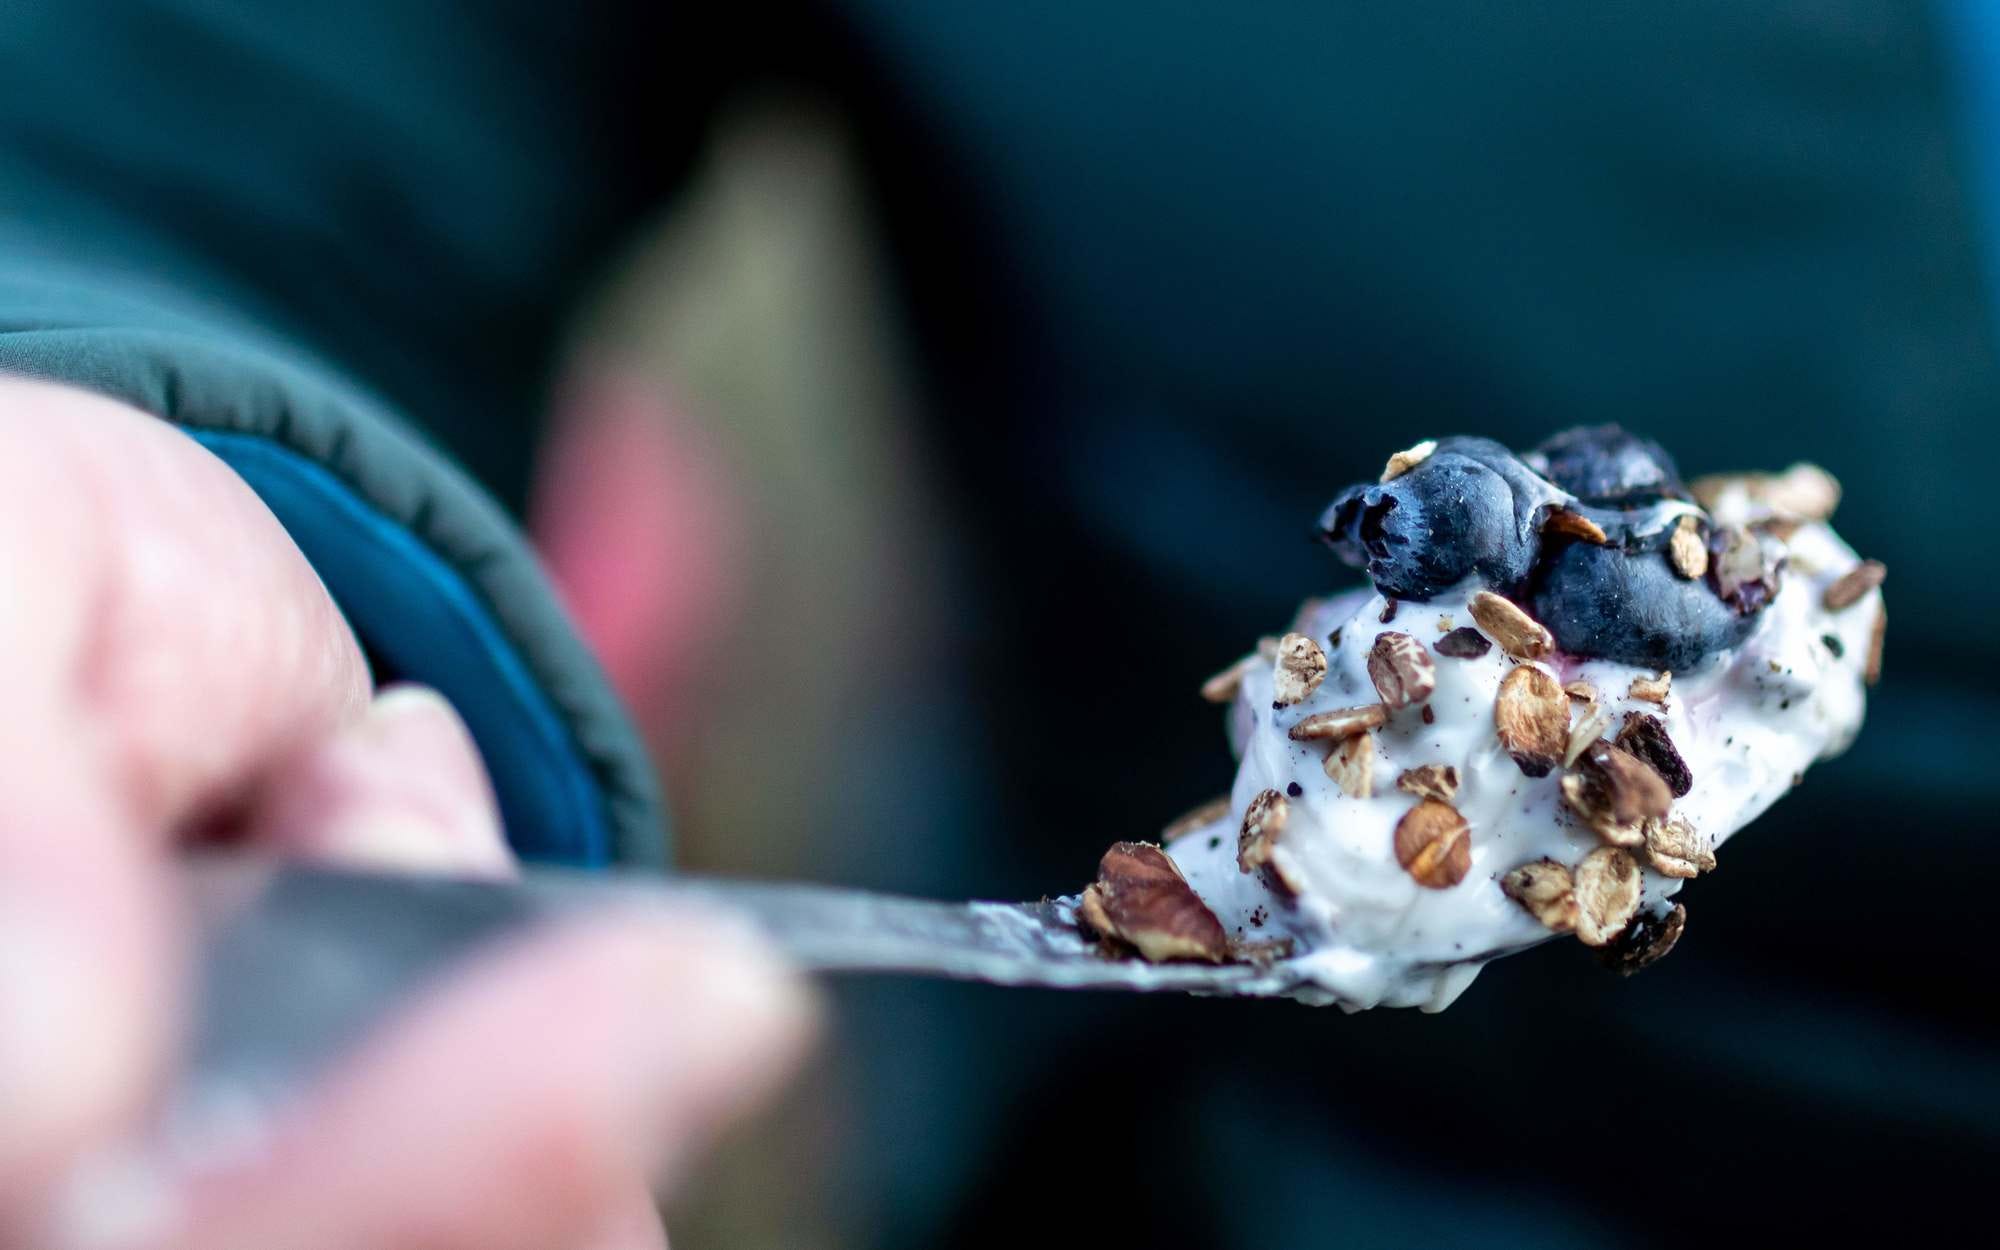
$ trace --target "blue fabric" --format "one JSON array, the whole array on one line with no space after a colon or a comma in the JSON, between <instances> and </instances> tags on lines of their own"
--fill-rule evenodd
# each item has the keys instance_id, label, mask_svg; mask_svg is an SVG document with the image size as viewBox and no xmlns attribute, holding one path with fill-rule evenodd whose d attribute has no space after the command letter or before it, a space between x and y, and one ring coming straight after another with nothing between
<instances>
[{"instance_id":1,"label":"blue fabric","mask_svg":"<svg viewBox=\"0 0 2000 1250\"><path fill-rule=\"evenodd\" d=\"M1960 112L1960 135L1970 176L1972 206L1980 227L1978 234L1988 298L2000 308L2000 7L1987 0L1940 0L1936 8L1944 37L1940 41L1953 65Z\"/></svg>"},{"instance_id":2,"label":"blue fabric","mask_svg":"<svg viewBox=\"0 0 2000 1250\"><path fill-rule=\"evenodd\" d=\"M324 467L300 454L255 435L193 430L190 434L233 468L262 498L305 554L358 635L395 670L437 688L467 721L493 779L511 845L522 858L585 868L609 863L612 843L605 801L586 760L548 696L532 678L519 653L462 576L411 532L364 501Z\"/></svg>"}]
</instances>

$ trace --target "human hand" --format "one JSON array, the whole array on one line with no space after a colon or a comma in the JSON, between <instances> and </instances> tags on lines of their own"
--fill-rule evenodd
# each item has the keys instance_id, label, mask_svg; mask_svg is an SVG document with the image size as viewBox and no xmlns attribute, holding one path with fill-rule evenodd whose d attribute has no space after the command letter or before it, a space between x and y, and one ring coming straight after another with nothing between
<instances>
[{"instance_id":1,"label":"human hand","mask_svg":"<svg viewBox=\"0 0 2000 1250\"><path fill-rule=\"evenodd\" d=\"M191 840L231 840L274 851L417 869L498 874L512 871L477 751L442 699L411 689L373 697L364 659L336 609L274 518L230 470L170 426L114 402L66 388L0 378L0 732L0 1158L0 1246L230 1247L638 1247L664 1244L645 1181L673 1173L714 1129L776 1080L802 1047L811 1015L802 993L750 942L697 919L594 921L494 948L369 1039L247 1153L194 1175L127 1153L173 1060L189 937L169 890L171 857Z\"/></svg>"}]
</instances>

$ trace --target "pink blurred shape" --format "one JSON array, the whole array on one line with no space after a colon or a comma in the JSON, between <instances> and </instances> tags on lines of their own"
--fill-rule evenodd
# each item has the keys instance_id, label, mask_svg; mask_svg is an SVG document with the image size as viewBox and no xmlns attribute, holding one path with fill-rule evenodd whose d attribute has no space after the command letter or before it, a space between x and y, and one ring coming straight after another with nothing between
<instances>
[{"instance_id":1,"label":"pink blurred shape","mask_svg":"<svg viewBox=\"0 0 2000 1250\"><path fill-rule=\"evenodd\" d=\"M622 368L600 364L583 366L563 389L533 487L529 515L530 531L578 625L618 691L650 727L672 720L686 684L726 630L742 603L747 579L739 561L745 545L745 511L726 459L710 438L654 384Z\"/></svg>"}]
</instances>

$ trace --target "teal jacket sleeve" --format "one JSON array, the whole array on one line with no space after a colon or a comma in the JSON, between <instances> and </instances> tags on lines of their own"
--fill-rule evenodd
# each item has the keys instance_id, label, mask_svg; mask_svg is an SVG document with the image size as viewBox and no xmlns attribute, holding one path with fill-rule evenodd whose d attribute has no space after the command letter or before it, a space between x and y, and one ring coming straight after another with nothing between
<instances>
[{"instance_id":1,"label":"teal jacket sleeve","mask_svg":"<svg viewBox=\"0 0 2000 1250\"><path fill-rule=\"evenodd\" d=\"M645 750L505 510L465 466L513 496L521 486L549 348L573 277L641 201L641 188L587 172L608 136L595 123L598 95L568 61L597 57L588 6L544 16L546 35L518 27L540 9L490 5L475 30L459 6L279 6L178 2L147 6L30 0L0 8L0 370L92 388L173 422L235 469L262 497L316 568L382 675L432 684L464 714L492 774L510 839L524 858L582 866L665 862L664 819Z\"/></svg>"}]
</instances>

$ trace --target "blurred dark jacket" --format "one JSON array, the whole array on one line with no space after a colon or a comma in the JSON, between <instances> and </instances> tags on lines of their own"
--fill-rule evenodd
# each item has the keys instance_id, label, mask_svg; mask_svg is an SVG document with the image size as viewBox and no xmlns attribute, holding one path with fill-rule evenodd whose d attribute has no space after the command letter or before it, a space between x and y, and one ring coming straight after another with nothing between
<instances>
[{"instance_id":1,"label":"blurred dark jacket","mask_svg":"<svg viewBox=\"0 0 2000 1250\"><path fill-rule=\"evenodd\" d=\"M0 332L34 330L47 289L84 273L108 320L169 300L200 304L207 334L265 336L422 428L510 504L520 499L557 332L578 293L673 188L713 107L749 82L802 81L840 103L861 133L922 361L931 440L959 505L965 742L924 748L944 778L889 814L957 847L917 877L938 893L1029 896L1083 881L1106 840L1148 830L1228 784L1220 730L1186 691L1306 596L1346 580L1304 534L1326 498L1420 435L1465 430L1524 445L1566 425L1614 420L1662 439L1692 472L1818 460L1845 482L1842 534L1891 566L1888 669L1860 743L1725 850L1722 872L1688 890L1690 932L1672 961L1625 983L1554 947L1494 966L1449 1014L1344 1016L1278 1004L1124 1001L884 983L843 989L847 1028L869 1059L847 1177L879 1245L1015 1244L1046 1237L1106 1246L1701 1244L1767 1218L1799 1237L1922 1221L1976 1195L2000 1144L2000 1080L1986 1000L1988 891L2000 868L1976 747L1998 714L1987 543L1996 383L1992 310L1994 40L1981 10L1860 0L1674 4L760 3L707 12L609 2L298 6L73 0L0 6ZM244 388L286 384L247 365Z\"/></svg>"}]
</instances>

